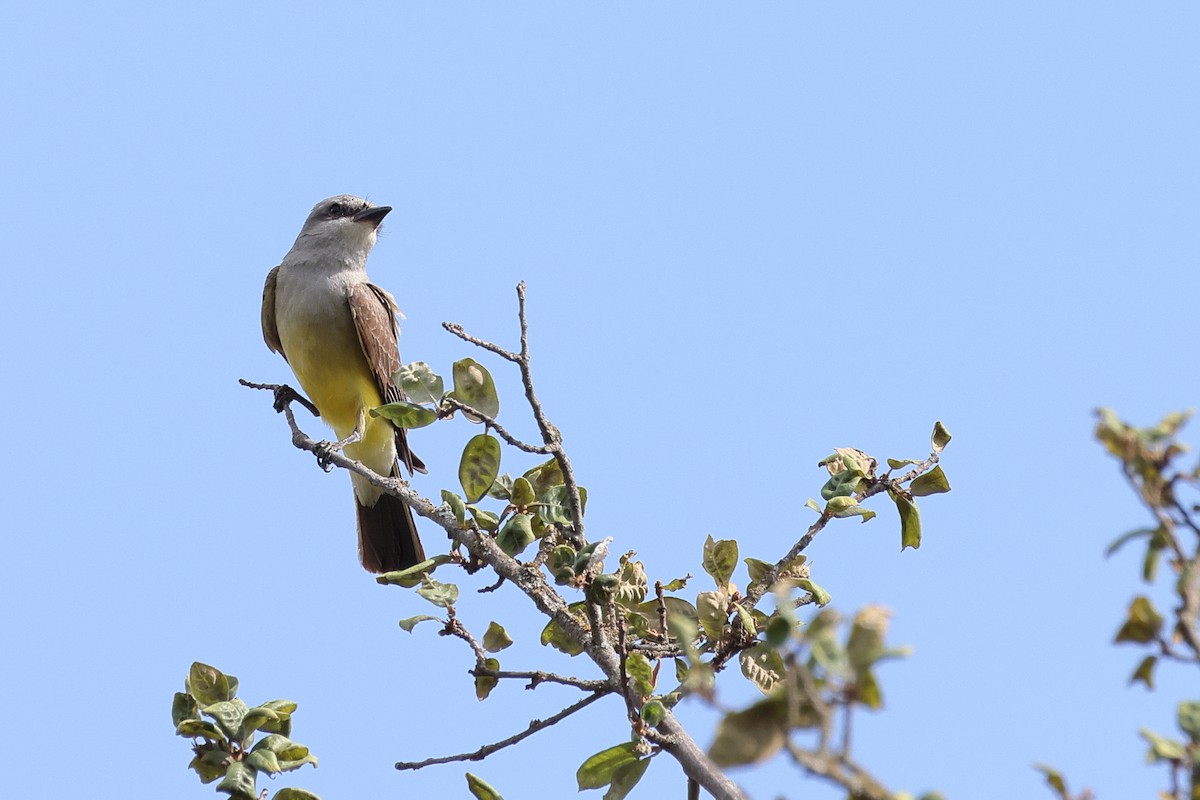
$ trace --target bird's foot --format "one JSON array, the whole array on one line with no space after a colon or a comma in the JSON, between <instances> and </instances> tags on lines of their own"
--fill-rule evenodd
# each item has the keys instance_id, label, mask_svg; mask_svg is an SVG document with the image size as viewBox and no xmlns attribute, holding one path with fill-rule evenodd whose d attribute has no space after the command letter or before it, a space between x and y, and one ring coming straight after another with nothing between
<instances>
[{"instance_id":1,"label":"bird's foot","mask_svg":"<svg viewBox=\"0 0 1200 800\"><path fill-rule=\"evenodd\" d=\"M314 451L318 465L326 472L331 472L334 467L332 460L334 454L341 452L343 445L341 442L333 442L325 440L316 443Z\"/></svg>"},{"instance_id":2,"label":"bird's foot","mask_svg":"<svg viewBox=\"0 0 1200 800\"><path fill-rule=\"evenodd\" d=\"M323 441L316 443L315 452L318 463L324 471L329 472L333 470L332 458L335 453L340 453L347 445L362 441L362 434L360 428L356 428L349 436L337 442Z\"/></svg>"}]
</instances>

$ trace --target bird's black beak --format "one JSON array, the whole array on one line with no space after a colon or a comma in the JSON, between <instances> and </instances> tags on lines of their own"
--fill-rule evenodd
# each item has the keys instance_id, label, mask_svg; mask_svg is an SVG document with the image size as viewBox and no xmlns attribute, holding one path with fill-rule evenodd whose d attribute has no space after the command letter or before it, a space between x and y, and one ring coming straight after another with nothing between
<instances>
[{"instance_id":1,"label":"bird's black beak","mask_svg":"<svg viewBox=\"0 0 1200 800\"><path fill-rule=\"evenodd\" d=\"M375 206L363 210L354 215L353 220L356 222L366 222L375 227L379 226L384 218L392 209L388 206Z\"/></svg>"}]
</instances>

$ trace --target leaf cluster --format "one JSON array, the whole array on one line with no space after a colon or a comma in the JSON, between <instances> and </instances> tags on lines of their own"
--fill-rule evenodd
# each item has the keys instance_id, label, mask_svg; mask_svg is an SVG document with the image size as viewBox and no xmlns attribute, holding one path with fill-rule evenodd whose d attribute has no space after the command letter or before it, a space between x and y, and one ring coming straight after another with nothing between
<instances>
[{"instance_id":1,"label":"leaf cluster","mask_svg":"<svg viewBox=\"0 0 1200 800\"><path fill-rule=\"evenodd\" d=\"M291 718L298 704L287 700L273 700L251 708L237 696L238 680L205 663L194 662L185 681L185 692L175 693L172 705L172 718L177 734L192 740L194 756L189 765L204 784L217 782L216 790L230 795L232 800L258 800L257 779L260 773L273 775L298 769L306 764L317 765L317 759L305 746L290 740ZM303 789L284 788L274 794L273 800L320 800L317 796ZM260 733L265 735L256 741Z\"/></svg>"}]
</instances>

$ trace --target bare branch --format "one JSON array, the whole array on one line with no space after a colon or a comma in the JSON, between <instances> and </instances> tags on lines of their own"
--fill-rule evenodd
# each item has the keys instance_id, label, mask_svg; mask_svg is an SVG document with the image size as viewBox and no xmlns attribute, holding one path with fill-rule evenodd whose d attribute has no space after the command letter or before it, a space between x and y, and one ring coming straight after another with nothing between
<instances>
[{"instance_id":1,"label":"bare branch","mask_svg":"<svg viewBox=\"0 0 1200 800\"><path fill-rule=\"evenodd\" d=\"M457 617L452 606L447 608L448 614L448 620L440 635L453 636L463 640L470 646L475 655L477 668L486 663L487 655L485 650L465 627Z\"/></svg>"},{"instance_id":2,"label":"bare branch","mask_svg":"<svg viewBox=\"0 0 1200 800\"><path fill-rule=\"evenodd\" d=\"M520 359L519 355L506 350L490 342L478 338L471 335L466 332L462 325L457 323L443 322L442 325L444 329L469 343L473 344L489 351L505 359L519 364Z\"/></svg>"},{"instance_id":3,"label":"bare branch","mask_svg":"<svg viewBox=\"0 0 1200 800\"><path fill-rule=\"evenodd\" d=\"M429 766L464 761L479 761L496 752L520 742L537 732L553 725L591 704L605 695L601 693L596 693L584 698L545 720L532 720L524 731L500 741L483 746L473 752L441 757L430 758L417 762L397 762L394 767L398 770L417 770Z\"/></svg>"},{"instance_id":4,"label":"bare branch","mask_svg":"<svg viewBox=\"0 0 1200 800\"><path fill-rule=\"evenodd\" d=\"M612 693L613 689L608 681L593 679L582 679L555 674L542 671L505 671L493 670L483 666L478 666L470 672L474 675L490 677L501 679L529 680L528 685L524 688L532 690L543 683L551 683L574 687L584 691L594 692L606 694Z\"/></svg>"},{"instance_id":5,"label":"bare branch","mask_svg":"<svg viewBox=\"0 0 1200 800\"><path fill-rule=\"evenodd\" d=\"M795 762L811 774L828 779L850 790L853 795L871 800L891 800L893 794L870 775L867 771L851 760L826 752L815 752L804 749L789 740L785 748Z\"/></svg>"}]
</instances>

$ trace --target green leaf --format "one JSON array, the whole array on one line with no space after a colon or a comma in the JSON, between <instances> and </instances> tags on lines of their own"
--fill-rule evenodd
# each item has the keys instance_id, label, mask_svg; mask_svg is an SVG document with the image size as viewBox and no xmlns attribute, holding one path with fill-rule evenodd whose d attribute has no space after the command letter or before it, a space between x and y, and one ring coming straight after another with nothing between
<instances>
[{"instance_id":1,"label":"green leaf","mask_svg":"<svg viewBox=\"0 0 1200 800\"><path fill-rule=\"evenodd\" d=\"M380 417L388 419L395 427L405 429L415 429L428 426L437 420L436 412L424 406L405 400L400 400L369 410L371 417Z\"/></svg>"},{"instance_id":2,"label":"green leaf","mask_svg":"<svg viewBox=\"0 0 1200 800\"><path fill-rule=\"evenodd\" d=\"M216 723L229 738L236 738L243 719L248 710L246 704L239 699L235 698L230 701L222 701L202 708L202 713L214 719Z\"/></svg>"},{"instance_id":3,"label":"green leaf","mask_svg":"<svg viewBox=\"0 0 1200 800\"><path fill-rule=\"evenodd\" d=\"M600 788L608 785L613 781L615 771L639 760L636 750L637 742L626 742L599 752L587 758L578 769L576 776L579 790Z\"/></svg>"},{"instance_id":4,"label":"green leaf","mask_svg":"<svg viewBox=\"0 0 1200 800\"><path fill-rule=\"evenodd\" d=\"M313 793L303 789L292 787L287 787L280 790L272 796L272 800L320 800L319 796Z\"/></svg>"},{"instance_id":5,"label":"green leaf","mask_svg":"<svg viewBox=\"0 0 1200 800\"><path fill-rule=\"evenodd\" d=\"M493 532L499 528L499 517L493 512L478 508L474 505L468 505L466 508L471 514L477 525L483 530Z\"/></svg>"},{"instance_id":6,"label":"green leaf","mask_svg":"<svg viewBox=\"0 0 1200 800\"><path fill-rule=\"evenodd\" d=\"M936 421L931 437L932 452L940 454L951 440L951 435L941 421Z\"/></svg>"},{"instance_id":7,"label":"green leaf","mask_svg":"<svg viewBox=\"0 0 1200 800\"><path fill-rule=\"evenodd\" d=\"M257 771L243 762L235 761L229 765L224 777L216 787L216 791L226 793L236 800L257 800L256 781Z\"/></svg>"},{"instance_id":8,"label":"green leaf","mask_svg":"<svg viewBox=\"0 0 1200 800\"><path fill-rule=\"evenodd\" d=\"M909 547L916 549L920 547L921 539L921 528L919 512L915 503L910 499L899 493L888 490L889 494L897 506L900 518L902 531L902 550Z\"/></svg>"},{"instance_id":9,"label":"green leaf","mask_svg":"<svg viewBox=\"0 0 1200 800\"><path fill-rule=\"evenodd\" d=\"M1158 565L1163 551L1169 547L1170 541L1166 532L1159 530L1152 535L1146 549L1143 559L1142 578L1147 583L1153 583L1156 579Z\"/></svg>"},{"instance_id":10,"label":"green leaf","mask_svg":"<svg viewBox=\"0 0 1200 800\"><path fill-rule=\"evenodd\" d=\"M524 509L537 500L532 485L527 478L522 476L514 479L511 491L511 503L519 509Z\"/></svg>"},{"instance_id":11,"label":"green leaf","mask_svg":"<svg viewBox=\"0 0 1200 800\"><path fill-rule=\"evenodd\" d=\"M559 484L546 490L537 504L537 514L545 523L563 526L573 524L573 519L569 491L565 485ZM586 488L579 487L581 507L586 508Z\"/></svg>"},{"instance_id":12,"label":"green leaf","mask_svg":"<svg viewBox=\"0 0 1200 800\"><path fill-rule=\"evenodd\" d=\"M233 698L235 693L235 684L231 684L230 678L216 668L201 662L193 662L186 682L188 692L194 697L200 706L207 706L218 702L227 701Z\"/></svg>"},{"instance_id":13,"label":"green leaf","mask_svg":"<svg viewBox=\"0 0 1200 800\"><path fill-rule=\"evenodd\" d=\"M524 473L523 477L529 481L536 497L543 497L552 487L564 485L565 479L557 459L553 457Z\"/></svg>"},{"instance_id":14,"label":"green leaf","mask_svg":"<svg viewBox=\"0 0 1200 800\"><path fill-rule=\"evenodd\" d=\"M232 756L223 749L209 749L201 752L192 759L188 766L195 771L203 784L208 784L224 776L232 762Z\"/></svg>"},{"instance_id":15,"label":"green leaf","mask_svg":"<svg viewBox=\"0 0 1200 800\"><path fill-rule=\"evenodd\" d=\"M850 676L851 670L845 649L839 640L837 634L841 616L834 609L825 609L816 615L811 621L805 634L805 639L809 642L813 660L832 676L843 678Z\"/></svg>"},{"instance_id":16,"label":"green leaf","mask_svg":"<svg viewBox=\"0 0 1200 800\"><path fill-rule=\"evenodd\" d=\"M914 479L910 485L909 490L912 495L917 497L949 492L951 488L941 466L937 465L929 472L921 475Z\"/></svg>"},{"instance_id":17,"label":"green leaf","mask_svg":"<svg viewBox=\"0 0 1200 800\"><path fill-rule=\"evenodd\" d=\"M399 620L399 626L407 632L411 633L417 624L426 621L438 621L437 617L429 615L418 615Z\"/></svg>"},{"instance_id":18,"label":"green leaf","mask_svg":"<svg viewBox=\"0 0 1200 800\"><path fill-rule=\"evenodd\" d=\"M785 609L790 611L790 607L779 607L770 617L765 627L765 642L768 646L776 648L782 647L791 637L798 628L799 622L792 614L784 613Z\"/></svg>"},{"instance_id":19,"label":"green leaf","mask_svg":"<svg viewBox=\"0 0 1200 800\"><path fill-rule=\"evenodd\" d=\"M886 458L886 460L890 469L894 470L903 468L905 466L916 464L920 462L910 459L897 460L899 459Z\"/></svg>"},{"instance_id":20,"label":"green leaf","mask_svg":"<svg viewBox=\"0 0 1200 800\"><path fill-rule=\"evenodd\" d=\"M1115 637L1115 643L1132 642L1144 644L1155 641L1159 638L1164 618L1154 609L1149 599L1143 596L1137 596L1131 603L1127 618Z\"/></svg>"},{"instance_id":21,"label":"green leaf","mask_svg":"<svg viewBox=\"0 0 1200 800\"><path fill-rule=\"evenodd\" d=\"M501 448L499 440L484 432L473 437L464 448L458 472L460 482L468 503L475 503L484 497L497 476L501 458Z\"/></svg>"},{"instance_id":22,"label":"green leaf","mask_svg":"<svg viewBox=\"0 0 1200 800\"><path fill-rule=\"evenodd\" d=\"M494 621L491 621L483 637L482 644L483 648L489 652L498 652L504 650L514 642L505 629L505 628Z\"/></svg>"},{"instance_id":23,"label":"green leaf","mask_svg":"<svg viewBox=\"0 0 1200 800\"><path fill-rule=\"evenodd\" d=\"M469 793L478 800L504 800L498 791L478 777L470 773L466 773L466 777Z\"/></svg>"},{"instance_id":24,"label":"green leaf","mask_svg":"<svg viewBox=\"0 0 1200 800\"><path fill-rule=\"evenodd\" d=\"M584 651L584 647L569 636L565 630L552 619L544 628L540 637L541 644L551 646L569 656L576 656Z\"/></svg>"},{"instance_id":25,"label":"green leaf","mask_svg":"<svg viewBox=\"0 0 1200 800\"><path fill-rule=\"evenodd\" d=\"M1035 764L1034 769L1040 772L1045 776L1047 783L1056 793L1063 800L1070 800L1070 795L1068 794L1065 780L1061 774L1053 768L1042 764Z\"/></svg>"},{"instance_id":26,"label":"green leaf","mask_svg":"<svg viewBox=\"0 0 1200 800\"><path fill-rule=\"evenodd\" d=\"M540 641L543 646L549 645L570 656L574 656L583 652L584 647L576 642L556 620L551 619L541 633ZM587 621L584 602L581 601L569 604L568 609L574 618L586 629Z\"/></svg>"},{"instance_id":27,"label":"green leaf","mask_svg":"<svg viewBox=\"0 0 1200 800\"><path fill-rule=\"evenodd\" d=\"M441 496L443 500L450 508L460 528L466 525L466 513L465 502L458 494L445 490L441 490Z\"/></svg>"},{"instance_id":28,"label":"green leaf","mask_svg":"<svg viewBox=\"0 0 1200 800\"><path fill-rule=\"evenodd\" d=\"M222 742L228 738L215 723L204 720L187 719L180 722L176 727L176 734L188 738L202 738L212 741Z\"/></svg>"},{"instance_id":29,"label":"green leaf","mask_svg":"<svg viewBox=\"0 0 1200 800\"><path fill-rule=\"evenodd\" d=\"M653 669L648 659L643 653L635 651L627 656L625 664L626 673L632 682L633 688L639 698L645 698L653 694L654 686Z\"/></svg>"},{"instance_id":30,"label":"green leaf","mask_svg":"<svg viewBox=\"0 0 1200 800\"><path fill-rule=\"evenodd\" d=\"M747 567L751 582L756 582L765 576L774 566L774 564L757 559L747 557L743 560Z\"/></svg>"},{"instance_id":31,"label":"green leaf","mask_svg":"<svg viewBox=\"0 0 1200 800\"><path fill-rule=\"evenodd\" d=\"M522 513L512 516L501 530L496 539L497 544L501 550L511 557L515 557L521 553L536 539L532 530L532 516L526 513Z\"/></svg>"},{"instance_id":32,"label":"green leaf","mask_svg":"<svg viewBox=\"0 0 1200 800\"><path fill-rule=\"evenodd\" d=\"M864 523L877 516L875 512L855 503L851 497L834 497L829 502L827 509L832 516L838 518L846 518L854 516L861 516Z\"/></svg>"},{"instance_id":33,"label":"green leaf","mask_svg":"<svg viewBox=\"0 0 1200 800\"><path fill-rule=\"evenodd\" d=\"M751 648L740 653L739 658L742 673L748 679L766 696L782 682L786 670L782 657L778 651L764 642L759 642Z\"/></svg>"},{"instance_id":34,"label":"green leaf","mask_svg":"<svg viewBox=\"0 0 1200 800\"><path fill-rule=\"evenodd\" d=\"M605 606L612 602L619 587L619 579L616 574L606 573L595 576L587 588L587 595L589 600L597 605Z\"/></svg>"},{"instance_id":35,"label":"green leaf","mask_svg":"<svg viewBox=\"0 0 1200 800\"><path fill-rule=\"evenodd\" d=\"M487 698L493 689L498 685L499 679L492 675L478 674L474 679L476 698L481 701ZM500 665L498 660L494 658L487 658L483 664L488 670L499 671Z\"/></svg>"},{"instance_id":36,"label":"green leaf","mask_svg":"<svg viewBox=\"0 0 1200 800\"><path fill-rule=\"evenodd\" d=\"M608 553L608 547L612 540L610 536L604 539L589 544L579 551L575 559L574 570L578 575L589 569L602 569L604 559Z\"/></svg>"},{"instance_id":37,"label":"green leaf","mask_svg":"<svg viewBox=\"0 0 1200 800\"><path fill-rule=\"evenodd\" d=\"M411 588L419 584L424 576L432 573L438 566L454 561L448 554L440 554L405 569L384 573L376 577L377 583L385 585L397 585L403 588Z\"/></svg>"},{"instance_id":38,"label":"green leaf","mask_svg":"<svg viewBox=\"0 0 1200 800\"><path fill-rule=\"evenodd\" d=\"M1151 655L1145 657L1140 663L1130 680L1130 684L1141 682L1149 689L1153 690L1154 686L1153 679L1153 673L1157 660L1157 656Z\"/></svg>"},{"instance_id":39,"label":"green leaf","mask_svg":"<svg viewBox=\"0 0 1200 800\"><path fill-rule=\"evenodd\" d=\"M1200 743L1200 702L1192 701L1179 703L1177 712L1179 726L1189 737L1193 743Z\"/></svg>"},{"instance_id":40,"label":"green leaf","mask_svg":"<svg viewBox=\"0 0 1200 800\"><path fill-rule=\"evenodd\" d=\"M676 578L663 585L663 591L668 592L678 591L686 587L687 581L691 578L691 574L683 578Z\"/></svg>"},{"instance_id":41,"label":"green leaf","mask_svg":"<svg viewBox=\"0 0 1200 800\"><path fill-rule=\"evenodd\" d=\"M787 735L787 703L782 697L773 697L759 701L745 710L732 712L726 715L718 725L715 741L710 748L709 755L718 766L726 767L764 762L777 753L785 743Z\"/></svg>"},{"instance_id":42,"label":"green leaf","mask_svg":"<svg viewBox=\"0 0 1200 800\"><path fill-rule=\"evenodd\" d=\"M496 499L508 501L510 499L514 483L513 479L508 473L504 473L498 476L488 490L487 495Z\"/></svg>"},{"instance_id":43,"label":"green leaf","mask_svg":"<svg viewBox=\"0 0 1200 800\"><path fill-rule=\"evenodd\" d=\"M706 538L703 548L703 568L714 580L719 590L727 587L738 561L738 546L736 540L725 540L715 541L710 534Z\"/></svg>"},{"instance_id":44,"label":"green leaf","mask_svg":"<svg viewBox=\"0 0 1200 800\"><path fill-rule=\"evenodd\" d=\"M813 498L809 498L805 503L805 507L809 508L815 512L819 514L823 514L823 510L819 504Z\"/></svg>"},{"instance_id":45,"label":"green leaf","mask_svg":"<svg viewBox=\"0 0 1200 800\"><path fill-rule=\"evenodd\" d=\"M696 609L700 625L709 641L714 642L719 640L728 618L726 611L726 598L720 593L715 591L699 592L696 601Z\"/></svg>"},{"instance_id":46,"label":"green leaf","mask_svg":"<svg viewBox=\"0 0 1200 800\"><path fill-rule=\"evenodd\" d=\"M657 699L651 699L642 706L639 713L642 720L651 727L655 727L665 718L666 708L661 700Z\"/></svg>"},{"instance_id":47,"label":"green leaf","mask_svg":"<svg viewBox=\"0 0 1200 800\"><path fill-rule=\"evenodd\" d=\"M1108 545L1104 553L1107 558L1114 554L1123 546L1136 538L1152 536L1159 529L1151 528L1142 528L1126 532Z\"/></svg>"},{"instance_id":48,"label":"green leaf","mask_svg":"<svg viewBox=\"0 0 1200 800\"><path fill-rule=\"evenodd\" d=\"M637 612L645 618L650 626L651 630L661 635L665 635L671 632L673 625L676 621L685 621L690 627L694 636L699 620L697 609L689 602L680 598L672 596L665 596L662 601L667 615L668 631L663 631L661 627L657 600L652 600L645 602L637 607Z\"/></svg>"},{"instance_id":49,"label":"green leaf","mask_svg":"<svg viewBox=\"0 0 1200 800\"><path fill-rule=\"evenodd\" d=\"M871 709L876 710L882 708L883 704L881 690L872 670L864 669L858 673L856 678L855 697L858 702Z\"/></svg>"},{"instance_id":50,"label":"green leaf","mask_svg":"<svg viewBox=\"0 0 1200 800\"><path fill-rule=\"evenodd\" d=\"M860 491L864 480L861 474L850 470L844 470L831 476L823 486L820 493L824 500L830 501L838 497L850 498Z\"/></svg>"},{"instance_id":51,"label":"green leaf","mask_svg":"<svg viewBox=\"0 0 1200 800\"><path fill-rule=\"evenodd\" d=\"M269 750L258 750L252 752L246 760L246 764L260 772L264 772L270 775L279 774L282 770L277 756Z\"/></svg>"},{"instance_id":52,"label":"green leaf","mask_svg":"<svg viewBox=\"0 0 1200 800\"><path fill-rule=\"evenodd\" d=\"M568 582L575 577L574 565L578 554L574 548L566 544L561 544L556 546L550 558L547 563L547 567L551 574L560 585Z\"/></svg>"},{"instance_id":53,"label":"green leaf","mask_svg":"<svg viewBox=\"0 0 1200 800\"><path fill-rule=\"evenodd\" d=\"M274 753L280 761L298 761L309 757L310 753L307 747L291 740L285 736L277 734L268 734L253 747L253 751L268 750Z\"/></svg>"},{"instance_id":54,"label":"green leaf","mask_svg":"<svg viewBox=\"0 0 1200 800\"><path fill-rule=\"evenodd\" d=\"M453 371L454 393L458 400L475 410L493 419L497 417L500 406L498 397L493 380L487 369L472 359L468 358L453 363Z\"/></svg>"},{"instance_id":55,"label":"green leaf","mask_svg":"<svg viewBox=\"0 0 1200 800\"><path fill-rule=\"evenodd\" d=\"M644 774L650 763L650 758L645 758L625 765L614 770L611 783L602 800L623 800L636 785Z\"/></svg>"},{"instance_id":56,"label":"green leaf","mask_svg":"<svg viewBox=\"0 0 1200 800\"><path fill-rule=\"evenodd\" d=\"M797 587L813 595L814 601L819 607L825 607L832 599L830 594L816 583L810 579L797 579L794 582Z\"/></svg>"},{"instance_id":57,"label":"green leaf","mask_svg":"<svg viewBox=\"0 0 1200 800\"><path fill-rule=\"evenodd\" d=\"M270 730L278 727L281 720L281 714L273 709L260 706L249 710L243 718L241 726L236 738L242 741L246 740L249 735L258 730Z\"/></svg>"},{"instance_id":58,"label":"green leaf","mask_svg":"<svg viewBox=\"0 0 1200 800\"><path fill-rule=\"evenodd\" d=\"M1147 763L1154 763L1160 761L1173 761L1182 762L1187 756L1185 745L1181 742L1161 736L1143 728L1138 733L1151 745L1146 757Z\"/></svg>"},{"instance_id":59,"label":"green leaf","mask_svg":"<svg viewBox=\"0 0 1200 800\"><path fill-rule=\"evenodd\" d=\"M425 575L421 580L421 584L416 593L436 606L443 607L448 607L454 604L457 600L459 593L458 587L454 584L448 583L441 583Z\"/></svg>"},{"instance_id":60,"label":"green leaf","mask_svg":"<svg viewBox=\"0 0 1200 800\"><path fill-rule=\"evenodd\" d=\"M172 724L177 727L182 722L186 720L200 720L198 704L192 695L185 693L175 693L172 705Z\"/></svg>"},{"instance_id":61,"label":"green leaf","mask_svg":"<svg viewBox=\"0 0 1200 800\"><path fill-rule=\"evenodd\" d=\"M395 385L399 387L407 398L416 403L439 403L445 392L443 379L435 373L427 363L418 361L400 367L392 376Z\"/></svg>"}]
</instances>

